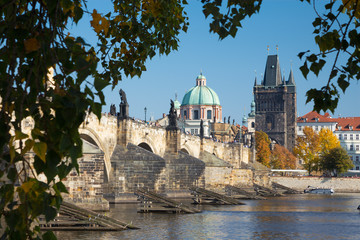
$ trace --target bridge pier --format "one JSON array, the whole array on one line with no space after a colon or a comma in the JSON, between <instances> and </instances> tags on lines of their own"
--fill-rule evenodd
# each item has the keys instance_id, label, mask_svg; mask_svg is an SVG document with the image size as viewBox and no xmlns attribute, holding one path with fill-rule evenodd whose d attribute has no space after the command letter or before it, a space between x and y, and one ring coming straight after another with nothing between
<instances>
[{"instance_id":1,"label":"bridge pier","mask_svg":"<svg viewBox=\"0 0 360 240\"><path fill-rule=\"evenodd\" d=\"M180 130L178 129L168 130L167 128L166 133L166 148L165 152L169 154L172 154L177 155L181 148L180 149L181 135Z\"/></svg>"}]
</instances>

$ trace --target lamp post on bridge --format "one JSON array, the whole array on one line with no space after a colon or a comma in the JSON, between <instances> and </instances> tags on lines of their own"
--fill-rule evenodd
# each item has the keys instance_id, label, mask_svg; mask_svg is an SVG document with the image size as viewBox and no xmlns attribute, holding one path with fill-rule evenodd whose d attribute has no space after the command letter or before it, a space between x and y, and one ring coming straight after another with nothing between
<instances>
[{"instance_id":1,"label":"lamp post on bridge","mask_svg":"<svg viewBox=\"0 0 360 240\"><path fill-rule=\"evenodd\" d=\"M145 114L145 124L146 122L146 116L147 108L145 106L144 110Z\"/></svg>"}]
</instances>

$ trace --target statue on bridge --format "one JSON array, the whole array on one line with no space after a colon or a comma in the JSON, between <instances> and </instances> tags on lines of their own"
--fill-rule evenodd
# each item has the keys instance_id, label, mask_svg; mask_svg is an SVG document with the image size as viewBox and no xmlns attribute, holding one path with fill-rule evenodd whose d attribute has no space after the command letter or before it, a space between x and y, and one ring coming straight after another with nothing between
<instances>
[{"instance_id":1,"label":"statue on bridge","mask_svg":"<svg viewBox=\"0 0 360 240\"><path fill-rule=\"evenodd\" d=\"M200 138L202 139L204 136L204 132L203 121L201 118L200 125Z\"/></svg>"},{"instance_id":2,"label":"statue on bridge","mask_svg":"<svg viewBox=\"0 0 360 240\"><path fill-rule=\"evenodd\" d=\"M177 114L176 109L175 109L173 100L170 100L170 108L168 116L169 124L166 129L169 130L175 130L179 129L177 127Z\"/></svg>"},{"instance_id":3,"label":"statue on bridge","mask_svg":"<svg viewBox=\"0 0 360 240\"><path fill-rule=\"evenodd\" d=\"M230 124L230 116L228 116L228 124Z\"/></svg>"},{"instance_id":4,"label":"statue on bridge","mask_svg":"<svg viewBox=\"0 0 360 240\"><path fill-rule=\"evenodd\" d=\"M119 92L121 100L121 104L127 104L127 101L126 94L121 88Z\"/></svg>"},{"instance_id":5,"label":"statue on bridge","mask_svg":"<svg viewBox=\"0 0 360 240\"><path fill-rule=\"evenodd\" d=\"M119 94L120 94L121 102L119 106L119 118L121 119L125 119L129 118L129 105L127 101L126 94L122 89L120 89Z\"/></svg>"},{"instance_id":6,"label":"statue on bridge","mask_svg":"<svg viewBox=\"0 0 360 240\"><path fill-rule=\"evenodd\" d=\"M115 104L111 104L110 109L110 115L114 116L118 115L116 113L116 108Z\"/></svg>"}]
</instances>

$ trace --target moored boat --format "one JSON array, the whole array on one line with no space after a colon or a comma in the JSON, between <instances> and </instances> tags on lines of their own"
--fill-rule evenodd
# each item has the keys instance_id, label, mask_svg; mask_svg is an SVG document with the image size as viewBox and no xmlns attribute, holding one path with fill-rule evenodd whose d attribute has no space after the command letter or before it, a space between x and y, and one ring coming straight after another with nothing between
<instances>
[{"instance_id":1,"label":"moored boat","mask_svg":"<svg viewBox=\"0 0 360 240\"><path fill-rule=\"evenodd\" d=\"M304 193L321 194L330 194L334 193L334 190L331 188L319 188L308 186L308 188L304 190Z\"/></svg>"}]
</instances>

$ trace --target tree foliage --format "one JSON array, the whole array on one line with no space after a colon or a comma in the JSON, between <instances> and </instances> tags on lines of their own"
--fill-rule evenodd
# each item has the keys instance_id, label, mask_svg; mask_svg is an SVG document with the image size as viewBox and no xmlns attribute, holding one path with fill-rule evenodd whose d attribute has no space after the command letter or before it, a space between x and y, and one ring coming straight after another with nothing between
<instances>
[{"instance_id":1,"label":"tree foliage","mask_svg":"<svg viewBox=\"0 0 360 240\"><path fill-rule=\"evenodd\" d=\"M270 157L271 153L270 148L270 141L267 134L261 131L257 131L256 133L255 131L256 151L256 160L264 165L268 167L270 167Z\"/></svg>"},{"instance_id":2,"label":"tree foliage","mask_svg":"<svg viewBox=\"0 0 360 240\"><path fill-rule=\"evenodd\" d=\"M333 132L328 128L322 128L318 134L319 134L319 138L321 151L321 155L326 155L324 154L330 153L328 152L334 148L339 147L340 147L340 142L339 140Z\"/></svg>"},{"instance_id":3,"label":"tree foliage","mask_svg":"<svg viewBox=\"0 0 360 240\"><path fill-rule=\"evenodd\" d=\"M115 86L123 75L132 77L146 70L145 61L157 54L167 54L178 47L178 33L186 31L188 23L183 7L186 1L169 0L157 1L145 1L139 0L129 1L113 0L114 9L112 13L101 14L95 10L91 13L86 9L86 0L16 0L0 0L0 94L1 98L0 119L0 178L0 216L5 217L6 227L4 234L1 238L18 239L55 238L51 232L41 235L37 223L38 216L43 214L48 221L54 218L62 201L61 193L67 192L62 181L73 168L78 169L77 159L82 155L82 143L78 130L87 113L93 112L101 118L101 107L105 102L102 90L109 85ZM91 25L99 38L99 47L88 45L81 37L70 34L67 29L68 24L76 24L86 14L91 14ZM103 68L102 72L97 72L99 62ZM33 152L34 157L29 156Z\"/></svg>"},{"instance_id":4,"label":"tree foliage","mask_svg":"<svg viewBox=\"0 0 360 240\"><path fill-rule=\"evenodd\" d=\"M333 133L330 129L326 128L321 129L318 133L314 131L312 127L304 127L303 132L305 136L298 136L297 139L296 144L294 148L294 152L296 156L304 161L304 167L311 175L311 172L320 170L323 168L322 165L323 163L322 158L332 150L332 149L340 147L340 143L337 137Z\"/></svg>"},{"instance_id":5,"label":"tree foliage","mask_svg":"<svg viewBox=\"0 0 360 240\"><path fill-rule=\"evenodd\" d=\"M339 146L332 149L321 158L321 169L324 171L328 171L332 176L336 176L339 174L344 173L350 169L354 167L353 163L349 156L344 148L343 148Z\"/></svg>"},{"instance_id":6,"label":"tree foliage","mask_svg":"<svg viewBox=\"0 0 360 240\"><path fill-rule=\"evenodd\" d=\"M271 153L270 160L270 164L271 168L276 169L295 169L296 167L296 158L289 150L282 146L278 144L277 143L274 147L274 148Z\"/></svg>"},{"instance_id":7,"label":"tree foliage","mask_svg":"<svg viewBox=\"0 0 360 240\"><path fill-rule=\"evenodd\" d=\"M328 1L306 0L299 0L302 2L306 2L313 5L316 16L313 22L315 43L318 47L318 51L314 52L307 51L301 52L297 55L300 59L304 59L304 62L300 69L306 79L311 71L317 77L326 65L330 65L330 70L327 84L319 89L314 88L307 91L307 102L314 102L314 108L317 112L331 110L333 113L338 104L340 90L345 93L351 82L360 79L360 34L359 32L360 0L341 0ZM203 5L203 11L206 17L211 16L210 31L219 34L219 38L222 39L229 35L234 37L238 28L242 27L241 21L259 12L261 8L262 0L252 0L248 1L238 0L229 1L215 0L202 0ZM341 63L339 60L341 56L347 58L346 63Z\"/></svg>"},{"instance_id":8,"label":"tree foliage","mask_svg":"<svg viewBox=\"0 0 360 240\"><path fill-rule=\"evenodd\" d=\"M294 148L294 154L300 159L304 162L303 166L311 175L311 172L316 171L318 170L320 157L319 155L321 150L320 141L319 135L310 127L304 127L303 131L304 135L305 136L298 136L296 142L296 144Z\"/></svg>"}]
</instances>

